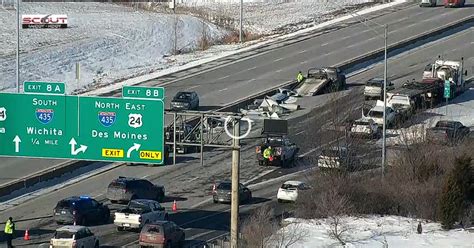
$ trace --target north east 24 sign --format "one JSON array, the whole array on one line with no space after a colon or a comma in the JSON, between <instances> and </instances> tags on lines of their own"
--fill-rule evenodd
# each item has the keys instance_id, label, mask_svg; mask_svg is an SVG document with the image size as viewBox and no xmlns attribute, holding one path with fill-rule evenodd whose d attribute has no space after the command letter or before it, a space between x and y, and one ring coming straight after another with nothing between
<instances>
[{"instance_id":1,"label":"north east 24 sign","mask_svg":"<svg viewBox=\"0 0 474 248\"><path fill-rule=\"evenodd\" d=\"M164 121L164 105L162 100L86 97L59 95L31 94L18 94L0 93L0 156L7 156L72 159L100 161L121 161L126 162L162 164L164 160L163 156L164 148L163 129Z\"/></svg>"}]
</instances>

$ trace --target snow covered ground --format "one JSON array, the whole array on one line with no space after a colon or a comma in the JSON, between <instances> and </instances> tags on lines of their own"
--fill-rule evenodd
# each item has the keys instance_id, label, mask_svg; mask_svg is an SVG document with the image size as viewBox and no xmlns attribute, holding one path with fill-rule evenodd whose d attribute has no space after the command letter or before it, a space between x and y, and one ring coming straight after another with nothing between
<instances>
[{"instance_id":1,"label":"snow covered ground","mask_svg":"<svg viewBox=\"0 0 474 248\"><path fill-rule=\"evenodd\" d=\"M307 220L293 219L286 219L285 221L291 223L280 231L286 231L289 241L293 229L305 234L304 239L290 246L292 248L344 247L360 247L369 248L392 247L406 248L404 247L417 248L427 247L434 248L463 247L470 248L474 247L474 232L470 232L466 230L458 229L447 231L442 230L440 224L426 221L422 221L422 234L417 233L418 220L396 216L369 216L365 217L346 217L342 218L342 225L339 227L347 230L342 234L342 240L347 244L343 247L337 240L330 237L329 232L332 226L330 220L326 219Z\"/></svg>"},{"instance_id":2,"label":"snow covered ground","mask_svg":"<svg viewBox=\"0 0 474 248\"><path fill-rule=\"evenodd\" d=\"M242 45L224 45L216 46L207 51L176 56L167 56L172 53L174 38L174 25L178 26L177 38L179 50L188 51L196 48L202 36L204 28L211 40L217 40L228 34L228 30L212 25L192 16L180 15L175 19L172 15L134 9L122 6L100 3L43 3L22 3L21 14L68 14L70 29L22 29L20 36L20 81L57 81L66 82L68 94L79 89L95 88L164 69L179 66L189 62L218 55L226 51L231 51L242 47ZM318 17L331 18L326 13L336 10L344 6L367 2L370 0L340 0L337 5L324 0L278 1L272 0L266 0L259 2L246 2L245 7L246 22L244 27L266 33L290 26L284 33L323 21ZM13 91L15 86L15 70L16 66L15 53L16 46L14 10L0 8L0 48L0 91ZM225 5L201 0L199 6L209 6L210 11L219 11L234 18L239 14L235 4ZM75 78L75 64L80 63L81 72L79 82ZM225 0L217 1L230 2Z\"/></svg>"},{"instance_id":3,"label":"snow covered ground","mask_svg":"<svg viewBox=\"0 0 474 248\"><path fill-rule=\"evenodd\" d=\"M436 108L430 109L422 113L415 117L415 122L420 122L407 128L403 128L395 130L387 130L388 137L386 141L388 145L405 145L424 141L425 134L426 129L432 127L440 120L448 120L459 121L466 126L471 128L471 131L474 131L474 88L469 88L467 91L450 102L446 108L445 104ZM376 142L381 145L382 141L380 140Z\"/></svg>"},{"instance_id":4,"label":"snow covered ground","mask_svg":"<svg viewBox=\"0 0 474 248\"><path fill-rule=\"evenodd\" d=\"M373 4L374 0L340 0L336 1L318 0L244 0L243 15L243 24L246 30L256 33L262 34L285 33L313 25L331 17L326 15L346 7L369 3ZM239 4L240 0L183 0L185 5L194 7L216 16L225 16L230 17L238 26L240 11Z\"/></svg>"},{"instance_id":5,"label":"snow covered ground","mask_svg":"<svg viewBox=\"0 0 474 248\"><path fill-rule=\"evenodd\" d=\"M174 24L178 25L177 40L177 48L184 51L194 49L198 46L204 28L210 39L220 39L228 32L209 23L205 23L195 17L180 15L176 19L171 15L142 11L136 11L131 8L115 5L88 2L84 3L34 3L23 3L22 14L67 14L70 28L64 29L22 29L20 34L21 64L21 81L66 81L69 93L77 88L92 84L106 84L114 80L146 73L167 67L168 59L165 55L169 55L174 47ZM14 86L15 78L15 31L14 10L0 10L0 38L0 89L10 88ZM78 85L75 79L75 65L77 61L81 66L81 78Z\"/></svg>"}]
</instances>

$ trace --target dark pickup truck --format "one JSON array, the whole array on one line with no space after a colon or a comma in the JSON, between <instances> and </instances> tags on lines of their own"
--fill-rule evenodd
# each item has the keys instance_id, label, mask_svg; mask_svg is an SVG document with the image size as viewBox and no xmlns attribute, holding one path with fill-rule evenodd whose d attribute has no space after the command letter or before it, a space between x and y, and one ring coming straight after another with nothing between
<instances>
[{"instance_id":1,"label":"dark pickup truck","mask_svg":"<svg viewBox=\"0 0 474 248\"><path fill-rule=\"evenodd\" d=\"M296 144L292 143L287 137L281 136L273 136L264 138L262 143L257 146L256 149L257 158L259 165L271 165L273 166L278 165L282 167L291 167L295 166L295 160L299 151L299 149ZM273 157L275 158L271 161L264 160L263 154L264 150L270 146L271 146L275 153Z\"/></svg>"},{"instance_id":2,"label":"dark pickup truck","mask_svg":"<svg viewBox=\"0 0 474 248\"><path fill-rule=\"evenodd\" d=\"M431 142L435 143L450 144L456 144L464 139L470 133L470 129L462 124L461 122L457 121L438 121L435 126L426 130L426 139Z\"/></svg>"}]
</instances>

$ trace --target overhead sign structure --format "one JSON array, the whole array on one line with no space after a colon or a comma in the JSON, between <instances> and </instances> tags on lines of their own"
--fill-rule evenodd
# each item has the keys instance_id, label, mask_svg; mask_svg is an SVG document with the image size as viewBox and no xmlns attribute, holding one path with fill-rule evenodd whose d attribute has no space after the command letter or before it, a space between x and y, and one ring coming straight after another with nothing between
<instances>
[{"instance_id":1,"label":"overhead sign structure","mask_svg":"<svg viewBox=\"0 0 474 248\"><path fill-rule=\"evenodd\" d=\"M121 161L125 162L162 164L164 160L163 156L164 146L163 132L164 118L164 101L158 100L111 98L70 96L62 95L30 94L18 94L0 93L0 156L51 158L72 159L100 161Z\"/></svg>"},{"instance_id":2,"label":"overhead sign structure","mask_svg":"<svg viewBox=\"0 0 474 248\"><path fill-rule=\"evenodd\" d=\"M451 86L451 85L449 80L445 80L444 87L444 98L450 98L451 94L450 90Z\"/></svg>"}]
</instances>

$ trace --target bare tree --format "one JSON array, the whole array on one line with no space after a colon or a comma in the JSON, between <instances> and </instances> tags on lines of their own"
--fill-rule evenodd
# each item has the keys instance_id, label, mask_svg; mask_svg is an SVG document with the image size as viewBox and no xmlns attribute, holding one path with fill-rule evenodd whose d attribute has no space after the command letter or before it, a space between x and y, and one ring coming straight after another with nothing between
<instances>
[{"instance_id":1,"label":"bare tree","mask_svg":"<svg viewBox=\"0 0 474 248\"><path fill-rule=\"evenodd\" d=\"M210 47L211 43L211 41L209 35L208 28L207 24L203 21L201 21L202 23L201 36L199 42L199 47L202 51L206 50Z\"/></svg>"},{"instance_id":2,"label":"bare tree","mask_svg":"<svg viewBox=\"0 0 474 248\"><path fill-rule=\"evenodd\" d=\"M247 219L243 223L241 231L243 239L243 243L245 247L259 248L263 248L267 247L267 245L273 234L276 230L278 228L272 220L273 214L273 210L269 207L265 205L255 210L255 212Z\"/></svg>"},{"instance_id":3,"label":"bare tree","mask_svg":"<svg viewBox=\"0 0 474 248\"><path fill-rule=\"evenodd\" d=\"M172 51L173 55L176 55L180 53L179 45L179 41L178 40L180 37L180 29L182 25L182 21L180 17L177 14L173 14L173 34L171 42L172 44Z\"/></svg>"},{"instance_id":4,"label":"bare tree","mask_svg":"<svg viewBox=\"0 0 474 248\"><path fill-rule=\"evenodd\" d=\"M344 234L347 230L347 226L344 225L343 218L345 216L350 212L351 208L349 199L345 196L340 194L337 187L333 187L335 188L330 188L321 194L320 199L320 206L318 210L322 215L327 217L330 223L331 228L328 232L330 237L336 239L343 245L345 245L344 238Z\"/></svg>"},{"instance_id":5,"label":"bare tree","mask_svg":"<svg viewBox=\"0 0 474 248\"><path fill-rule=\"evenodd\" d=\"M309 234L308 230L304 228L303 224L299 222L294 222L279 230L273 235L271 240L269 243L271 248L287 248L295 244L300 241L302 241L306 238L307 238Z\"/></svg>"}]
</instances>

